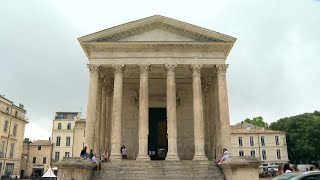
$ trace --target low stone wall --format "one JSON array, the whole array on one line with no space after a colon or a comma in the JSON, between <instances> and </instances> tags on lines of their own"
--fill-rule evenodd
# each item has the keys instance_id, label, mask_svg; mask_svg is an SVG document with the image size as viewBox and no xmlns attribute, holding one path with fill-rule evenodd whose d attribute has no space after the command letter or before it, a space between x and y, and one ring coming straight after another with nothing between
<instances>
[{"instance_id":1,"label":"low stone wall","mask_svg":"<svg viewBox=\"0 0 320 180\"><path fill-rule=\"evenodd\" d=\"M59 180L90 180L92 175L93 169L95 166L91 161L86 159L80 158L64 158L63 160L56 162L53 163L53 167L54 166L58 167L58 171L57 178Z\"/></svg>"},{"instance_id":2,"label":"low stone wall","mask_svg":"<svg viewBox=\"0 0 320 180\"><path fill-rule=\"evenodd\" d=\"M224 173L226 180L237 180L241 179L246 180L259 180L259 166L260 162L257 159L248 157L242 157L244 158L238 157L231 157L230 159L226 161L219 165L222 169Z\"/></svg>"}]
</instances>

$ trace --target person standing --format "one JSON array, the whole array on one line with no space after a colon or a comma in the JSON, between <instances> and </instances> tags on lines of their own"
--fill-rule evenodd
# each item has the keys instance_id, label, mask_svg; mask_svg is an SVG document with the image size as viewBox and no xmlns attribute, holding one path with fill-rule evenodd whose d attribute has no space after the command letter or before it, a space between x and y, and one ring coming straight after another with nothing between
<instances>
[{"instance_id":1,"label":"person standing","mask_svg":"<svg viewBox=\"0 0 320 180\"><path fill-rule=\"evenodd\" d=\"M127 150L125 146L123 146L121 154L122 154L122 159L127 159Z\"/></svg>"}]
</instances>

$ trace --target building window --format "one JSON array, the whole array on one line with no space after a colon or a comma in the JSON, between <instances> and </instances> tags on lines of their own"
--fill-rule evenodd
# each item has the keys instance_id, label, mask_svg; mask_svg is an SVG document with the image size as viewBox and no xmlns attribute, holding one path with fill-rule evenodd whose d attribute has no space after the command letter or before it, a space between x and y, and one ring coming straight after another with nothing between
<instances>
[{"instance_id":1,"label":"building window","mask_svg":"<svg viewBox=\"0 0 320 180\"><path fill-rule=\"evenodd\" d=\"M67 127L68 130L71 129L71 123L69 123L68 122Z\"/></svg>"},{"instance_id":2,"label":"building window","mask_svg":"<svg viewBox=\"0 0 320 180\"><path fill-rule=\"evenodd\" d=\"M41 146L39 144L38 149L39 150L41 150Z\"/></svg>"},{"instance_id":3,"label":"building window","mask_svg":"<svg viewBox=\"0 0 320 180\"><path fill-rule=\"evenodd\" d=\"M242 137L239 137L238 139L239 143L239 147L242 147L243 145L242 141Z\"/></svg>"},{"instance_id":4,"label":"building window","mask_svg":"<svg viewBox=\"0 0 320 180\"><path fill-rule=\"evenodd\" d=\"M6 113L9 113L9 107L6 108Z\"/></svg>"},{"instance_id":5,"label":"building window","mask_svg":"<svg viewBox=\"0 0 320 180\"><path fill-rule=\"evenodd\" d=\"M65 152L65 157L70 157L70 152Z\"/></svg>"},{"instance_id":6,"label":"building window","mask_svg":"<svg viewBox=\"0 0 320 180\"><path fill-rule=\"evenodd\" d=\"M32 163L36 163L36 157L33 157L33 159Z\"/></svg>"},{"instance_id":7,"label":"building window","mask_svg":"<svg viewBox=\"0 0 320 180\"><path fill-rule=\"evenodd\" d=\"M266 150L262 150L262 156L263 160L266 160L267 159L266 154Z\"/></svg>"},{"instance_id":8,"label":"building window","mask_svg":"<svg viewBox=\"0 0 320 180\"><path fill-rule=\"evenodd\" d=\"M70 139L70 137L66 137L66 146L70 146L71 137Z\"/></svg>"},{"instance_id":9,"label":"building window","mask_svg":"<svg viewBox=\"0 0 320 180\"><path fill-rule=\"evenodd\" d=\"M251 157L254 158L255 158L255 150L252 150L251 153Z\"/></svg>"},{"instance_id":10,"label":"building window","mask_svg":"<svg viewBox=\"0 0 320 180\"><path fill-rule=\"evenodd\" d=\"M59 135L56 139L56 146L60 146L61 138Z\"/></svg>"},{"instance_id":11,"label":"building window","mask_svg":"<svg viewBox=\"0 0 320 180\"><path fill-rule=\"evenodd\" d=\"M61 129L62 127L61 123L58 123L58 129Z\"/></svg>"},{"instance_id":12,"label":"building window","mask_svg":"<svg viewBox=\"0 0 320 180\"><path fill-rule=\"evenodd\" d=\"M60 152L55 152L55 161L58 161L60 157Z\"/></svg>"},{"instance_id":13,"label":"building window","mask_svg":"<svg viewBox=\"0 0 320 180\"><path fill-rule=\"evenodd\" d=\"M10 156L10 158L13 158L14 148L15 144L13 143L11 143Z\"/></svg>"},{"instance_id":14,"label":"building window","mask_svg":"<svg viewBox=\"0 0 320 180\"><path fill-rule=\"evenodd\" d=\"M15 112L15 116L17 119L18 113L18 111Z\"/></svg>"},{"instance_id":15,"label":"building window","mask_svg":"<svg viewBox=\"0 0 320 180\"><path fill-rule=\"evenodd\" d=\"M46 164L46 157L43 157L43 164Z\"/></svg>"},{"instance_id":16,"label":"building window","mask_svg":"<svg viewBox=\"0 0 320 180\"><path fill-rule=\"evenodd\" d=\"M277 159L281 159L281 154L280 149L277 149Z\"/></svg>"},{"instance_id":17,"label":"building window","mask_svg":"<svg viewBox=\"0 0 320 180\"><path fill-rule=\"evenodd\" d=\"M8 126L8 121L6 120L4 124L4 132L7 132Z\"/></svg>"},{"instance_id":18,"label":"building window","mask_svg":"<svg viewBox=\"0 0 320 180\"><path fill-rule=\"evenodd\" d=\"M17 130L17 124L14 124L13 132L13 136L16 136Z\"/></svg>"},{"instance_id":19,"label":"building window","mask_svg":"<svg viewBox=\"0 0 320 180\"><path fill-rule=\"evenodd\" d=\"M264 146L265 146L265 140L264 136L261 136L261 145Z\"/></svg>"},{"instance_id":20,"label":"building window","mask_svg":"<svg viewBox=\"0 0 320 180\"><path fill-rule=\"evenodd\" d=\"M3 158L4 156L5 142L6 141L2 141L1 143L0 152L0 158ZM1 170L1 169L0 168L0 170Z\"/></svg>"},{"instance_id":21,"label":"building window","mask_svg":"<svg viewBox=\"0 0 320 180\"><path fill-rule=\"evenodd\" d=\"M278 147L279 143L279 136L275 136L275 143Z\"/></svg>"},{"instance_id":22,"label":"building window","mask_svg":"<svg viewBox=\"0 0 320 180\"><path fill-rule=\"evenodd\" d=\"M14 164L12 163L8 163L6 164L5 175L9 176L13 174L14 168Z\"/></svg>"},{"instance_id":23,"label":"building window","mask_svg":"<svg viewBox=\"0 0 320 180\"><path fill-rule=\"evenodd\" d=\"M254 140L252 136L250 138L250 146L254 146Z\"/></svg>"},{"instance_id":24,"label":"building window","mask_svg":"<svg viewBox=\"0 0 320 180\"><path fill-rule=\"evenodd\" d=\"M244 151L243 150L239 150L239 154L240 158L242 156L244 156Z\"/></svg>"}]
</instances>

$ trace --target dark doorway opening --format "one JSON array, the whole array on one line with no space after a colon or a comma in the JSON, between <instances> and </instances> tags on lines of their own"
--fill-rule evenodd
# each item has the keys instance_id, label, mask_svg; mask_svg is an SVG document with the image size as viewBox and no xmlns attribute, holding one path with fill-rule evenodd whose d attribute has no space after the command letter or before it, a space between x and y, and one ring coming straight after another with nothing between
<instances>
[{"instance_id":1,"label":"dark doorway opening","mask_svg":"<svg viewBox=\"0 0 320 180\"><path fill-rule=\"evenodd\" d=\"M167 123L166 108L149 108L149 129L148 150L151 160L165 160L167 153L168 149L167 130Z\"/></svg>"}]
</instances>

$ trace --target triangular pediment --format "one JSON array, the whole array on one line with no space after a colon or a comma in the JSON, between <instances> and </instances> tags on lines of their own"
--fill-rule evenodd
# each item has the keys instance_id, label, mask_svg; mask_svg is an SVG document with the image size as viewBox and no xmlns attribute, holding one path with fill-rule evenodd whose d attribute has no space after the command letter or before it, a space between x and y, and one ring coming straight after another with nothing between
<instances>
[{"instance_id":1,"label":"triangular pediment","mask_svg":"<svg viewBox=\"0 0 320 180\"><path fill-rule=\"evenodd\" d=\"M94 33L84 36L79 38L80 43L85 42L126 42L139 41L137 42L146 41L186 41L209 42L235 42L236 38L213 31L180 21L159 15L149 17L145 18L117 26Z\"/></svg>"}]
</instances>

